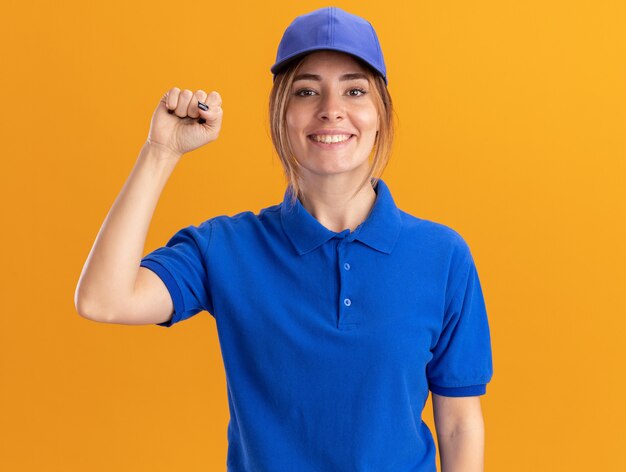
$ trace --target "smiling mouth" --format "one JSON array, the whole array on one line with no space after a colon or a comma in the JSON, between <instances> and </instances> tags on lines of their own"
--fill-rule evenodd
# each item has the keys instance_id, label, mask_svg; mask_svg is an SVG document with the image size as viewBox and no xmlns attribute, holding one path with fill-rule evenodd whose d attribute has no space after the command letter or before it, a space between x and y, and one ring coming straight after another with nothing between
<instances>
[{"instance_id":1,"label":"smiling mouth","mask_svg":"<svg viewBox=\"0 0 626 472\"><path fill-rule=\"evenodd\" d=\"M327 136L320 135L318 136L314 135L310 135L306 137L315 143L328 146L338 145L345 143L351 140L355 135L339 135L331 136L325 135Z\"/></svg>"}]
</instances>

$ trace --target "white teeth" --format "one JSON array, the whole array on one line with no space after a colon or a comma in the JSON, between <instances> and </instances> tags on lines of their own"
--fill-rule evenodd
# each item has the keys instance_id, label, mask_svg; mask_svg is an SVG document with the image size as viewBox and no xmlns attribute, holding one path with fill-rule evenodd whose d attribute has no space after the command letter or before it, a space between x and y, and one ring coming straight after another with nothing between
<instances>
[{"instance_id":1,"label":"white teeth","mask_svg":"<svg viewBox=\"0 0 626 472\"><path fill-rule=\"evenodd\" d=\"M345 141L351 137L351 135L312 135L311 138L316 141L331 144L329 143L334 143L341 142Z\"/></svg>"}]
</instances>

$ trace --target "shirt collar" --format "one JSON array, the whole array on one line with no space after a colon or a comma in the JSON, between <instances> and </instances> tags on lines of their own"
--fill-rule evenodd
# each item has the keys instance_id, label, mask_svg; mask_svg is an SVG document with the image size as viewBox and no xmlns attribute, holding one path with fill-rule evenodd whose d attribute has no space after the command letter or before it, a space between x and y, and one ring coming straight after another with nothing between
<instances>
[{"instance_id":1,"label":"shirt collar","mask_svg":"<svg viewBox=\"0 0 626 472\"><path fill-rule=\"evenodd\" d=\"M399 235L402 223L400 213L387 186L380 178L374 189L377 195L375 202L367 218L353 232L348 235L348 230L337 233L325 227L307 211L298 198L292 207L290 203L292 187L288 186L285 192L280 212L283 228L297 251L301 255L310 252L334 237L338 235L346 236L348 240L356 239L378 251L389 254L392 250Z\"/></svg>"}]
</instances>

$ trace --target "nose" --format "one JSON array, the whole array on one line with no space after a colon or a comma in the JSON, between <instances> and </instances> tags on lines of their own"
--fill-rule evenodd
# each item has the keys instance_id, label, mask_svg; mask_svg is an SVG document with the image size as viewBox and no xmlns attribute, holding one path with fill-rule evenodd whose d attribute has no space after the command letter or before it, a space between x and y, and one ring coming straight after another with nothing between
<instances>
[{"instance_id":1,"label":"nose","mask_svg":"<svg viewBox=\"0 0 626 472\"><path fill-rule=\"evenodd\" d=\"M320 105L318 113L318 118L321 120L332 121L341 120L345 115L344 106L340 96L339 98L335 93L326 93L320 101Z\"/></svg>"}]
</instances>

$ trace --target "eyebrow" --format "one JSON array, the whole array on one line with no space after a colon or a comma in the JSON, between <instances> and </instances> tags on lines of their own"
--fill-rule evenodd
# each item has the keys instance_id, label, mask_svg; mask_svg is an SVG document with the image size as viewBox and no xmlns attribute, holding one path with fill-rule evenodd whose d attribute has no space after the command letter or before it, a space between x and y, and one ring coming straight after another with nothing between
<instances>
[{"instance_id":1,"label":"eyebrow","mask_svg":"<svg viewBox=\"0 0 626 472\"><path fill-rule=\"evenodd\" d=\"M341 81L346 81L359 79L363 79L368 80L367 76L362 73L347 73L349 74L344 74L338 79ZM300 74L295 77L293 81L294 82L301 80L308 80L321 81L322 77L319 75L307 73L303 73L305 74Z\"/></svg>"}]
</instances>

